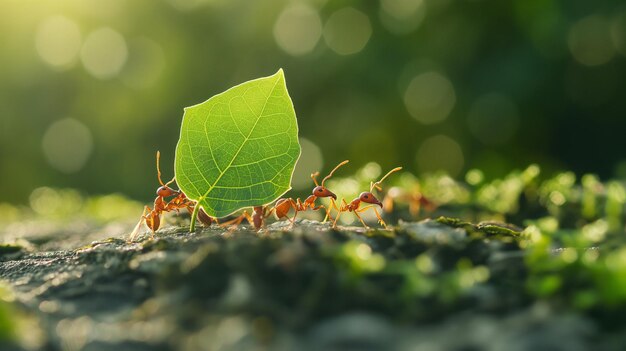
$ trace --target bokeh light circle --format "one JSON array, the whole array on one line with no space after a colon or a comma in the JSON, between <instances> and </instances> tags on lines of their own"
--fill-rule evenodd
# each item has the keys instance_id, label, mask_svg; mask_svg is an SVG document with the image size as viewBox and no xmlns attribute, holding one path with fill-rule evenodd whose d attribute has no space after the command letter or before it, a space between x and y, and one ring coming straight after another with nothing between
<instances>
[{"instance_id":1,"label":"bokeh light circle","mask_svg":"<svg viewBox=\"0 0 626 351\"><path fill-rule=\"evenodd\" d=\"M92 134L88 128L82 123L74 119L67 118L55 122L49 126L44 135L42 142L43 152L49 164L54 168L64 173L73 173L78 171L83 168L92 152L93 144Z\"/></svg>"},{"instance_id":2,"label":"bokeh light circle","mask_svg":"<svg viewBox=\"0 0 626 351\"><path fill-rule=\"evenodd\" d=\"M379 15L381 22L387 30L395 34L406 34L416 29L424 20L426 13L426 4L424 0L381 0Z\"/></svg>"},{"instance_id":3,"label":"bokeh light circle","mask_svg":"<svg viewBox=\"0 0 626 351\"><path fill-rule=\"evenodd\" d=\"M425 5L423 0L381 0L381 9L387 13L398 19L407 18L411 17L415 13L421 9Z\"/></svg>"},{"instance_id":4,"label":"bokeh light circle","mask_svg":"<svg viewBox=\"0 0 626 351\"><path fill-rule=\"evenodd\" d=\"M367 15L360 11L350 7L346 7L335 12L329 17L324 26L323 31L324 40L331 49L338 54L343 55L348 55L360 52L366 45L370 38L372 33L372 29L370 21Z\"/></svg>"},{"instance_id":5,"label":"bokeh light circle","mask_svg":"<svg viewBox=\"0 0 626 351\"><path fill-rule=\"evenodd\" d=\"M35 47L41 59L47 64L56 69L62 70L72 68L78 59L82 39L80 30L77 24L68 18L61 16L52 16L45 19L38 27L35 37Z\"/></svg>"},{"instance_id":6,"label":"bokeh light circle","mask_svg":"<svg viewBox=\"0 0 626 351\"><path fill-rule=\"evenodd\" d=\"M446 171L450 176L454 177L460 174L464 164L464 156L460 145L453 139L444 135L436 135L425 140L419 148L416 157L417 165L419 172L425 172Z\"/></svg>"},{"instance_id":7,"label":"bokeh light circle","mask_svg":"<svg viewBox=\"0 0 626 351\"><path fill-rule=\"evenodd\" d=\"M621 55L626 56L626 12L622 12L614 18L611 24L610 33L611 31L611 38L613 42L614 47L618 50Z\"/></svg>"},{"instance_id":8,"label":"bokeh light circle","mask_svg":"<svg viewBox=\"0 0 626 351\"><path fill-rule=\"evenodd\" d=\"M82 48L80 56L85 69L93 76L100 79L108 79L117 75L122 69L128 57L128 50L126 42L123 36L119 33L111 28L106 27L95 30L88 35Z\"/></svg>"},{"instance_id":9,"label":"bokeh light circle","mask_svg":"<svg viewBox=\"0 0 626 351\"><path fill-rule=\"evenodd\" d=\"M611 60L615 53L612 41L610 35L609 23L603 17L596 15L592 15L581 20L574 24L570 29L568 40L570 51L575 60L584 65L589 66L595 66L604 64Z\"/></svg>"},{"instance_id":10,"label":"bokeh light circle","mask_svg":"<svg viewBox=\"0 0 626 351\"><path fill-rule=\"evenodd\" d=\"M440 122L446 119L454 107L456 102L456 95L452 83L443 75L433 71L420 74L412 79L405 91L404 98L404 103L410 115L423 124L432 124Z\"/></svg>"},{"instance_id":11,"label":"bokeh light circle","mask_svg":"<svg viewBox=\"0 0 626 351\"><path fill-rule=\"evenodd\" d=\"M275 41L282 50L293 56L298 56L310 53L316 46L322 34L322 23L317 10L303 3L296 3L286 7L281 13L274 25L273 32Z\"/></svg>"}]
</instances>

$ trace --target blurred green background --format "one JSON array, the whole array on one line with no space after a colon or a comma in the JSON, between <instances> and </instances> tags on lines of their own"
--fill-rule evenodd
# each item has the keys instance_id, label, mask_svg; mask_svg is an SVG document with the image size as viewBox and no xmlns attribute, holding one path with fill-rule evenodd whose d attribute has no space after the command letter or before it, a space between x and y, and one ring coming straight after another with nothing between
<instances>
[{"instance_id":1,"label":"blurred green background","mask_svg":"<svg viewBox=\"0 0 626 351\"><path fill-rule=\"evenodd\" d=\"M296 190L310 187L309 173L318 169L327 171L344 158L353 161L342 176L373 160L385 169L399 164L419 175L441 169L461 178L468 169L481 168L490 179L535 162L548 172L561 169L595 173L604 178L625 176L626 78L626 7L619 1L462 0L298 1L207 0L62 0L46 2L4 0L0 14L0 176L3 202L27 203L33 189L44 186L75 188L89 194L122 193L145 202L153 198L157 186L153 155L161 149L165 179L173 175L173 160L183 108L203 101L237 83L272 74L282 66L298 116L303 153L294 182Z\"/></svg>"}]
</instances>

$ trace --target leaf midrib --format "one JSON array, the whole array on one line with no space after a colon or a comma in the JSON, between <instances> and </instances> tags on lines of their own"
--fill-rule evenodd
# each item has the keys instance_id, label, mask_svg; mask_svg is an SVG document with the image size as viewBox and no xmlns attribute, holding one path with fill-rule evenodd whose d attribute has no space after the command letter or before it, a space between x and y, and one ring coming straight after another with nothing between
<instances>
[{"instance_id":1,"label":"leaf midrib","mask_svg":"<svg viewBox=\"0 0 626 351\"><path fill-rule=\"evenodd\" d=\"M280 80L280 76L278 76L273 86L268 97L265 102L260 114L258 115L254 124L249 133L245 138L241 145L233 157L230 162L219 175L217 178L209 188L205 194L201 196L198 202L204 201L204 200L211 192L219 182L223 176L228 170L236 159L243 148L249 140L250 137L254 131L261 117L262 117L268 102L272 95L277 85Z\"/></svg>"}]
</instances>

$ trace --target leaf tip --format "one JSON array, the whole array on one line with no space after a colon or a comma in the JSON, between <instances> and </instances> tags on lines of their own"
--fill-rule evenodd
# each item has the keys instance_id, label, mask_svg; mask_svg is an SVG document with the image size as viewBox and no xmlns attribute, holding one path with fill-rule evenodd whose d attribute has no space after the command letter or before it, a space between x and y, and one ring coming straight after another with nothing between
<instances>
[{"instance_id":1,"label":"leaf tip","mask_svg":"<svg viewBox=\"0 0 626 351\"><path fill-rule=\"evenodd\" d=\"M279 80L283 80L284 82L285 78L284 72L283 68L279 68L277 72L276 71L275 76L277 76Z\"/></svg>"}]
</instances>

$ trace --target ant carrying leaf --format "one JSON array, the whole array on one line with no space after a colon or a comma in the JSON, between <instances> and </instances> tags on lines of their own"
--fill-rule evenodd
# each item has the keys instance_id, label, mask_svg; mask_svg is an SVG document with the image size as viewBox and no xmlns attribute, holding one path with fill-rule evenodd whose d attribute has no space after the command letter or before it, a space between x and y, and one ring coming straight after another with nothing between
<instances>
[{"instance_id":1,"label":"ant carrying leaf","mask_svg":"<svg viewBox=\"0 0 626 351\"><path fill-rule=\"evenodd\" d=\"M333 224L334 229L340 216L343 212L353 212L361 222L365 228L369 228L363 220L359 213L361 213L371 208L373 209L379 222L386 230L387 226L377 209L374 207L377 205L383 208L383 205L372 192L375 189L382 191L380 184L389 176L393 173L402 169L402 167L397 167L390 171L377 182L370 182L370 188L369 192L362 192L357 198L353 199L350 203L346 203L345 199L342 199L342 203L340 208L334 207L338 212ZM360 208L361 202L371 204L364 207Z\"/></svg>"},{"instance_id":2,"label":"ant carrying leaf","mask_svg":"<svg viewBox=\"0 0 626 351\"><path fill-rule=\"evenodd\" d=\"M160 152L157 150L156 157L157 176L160 186L156 192L157 196L154 201L153 208L146 206L138 223L129 236L129 241L135 240L139 234L142 226L145 223L152 232L153 238L155 232L160 228L161 222L161 217L164 212L177 211L181 209L186 209L189 213L193 212L196 205L194 201L189 200L182 191L172 189L169 185L175 181L174 177L168 183L163 183L161 176L160 163ZM209 226L213 222L217 222L217 220L208 216L201 208L199 211L198 218L204 225ZM166 202L166 198L172 199Z\"/></svg>"}]
</instances>

